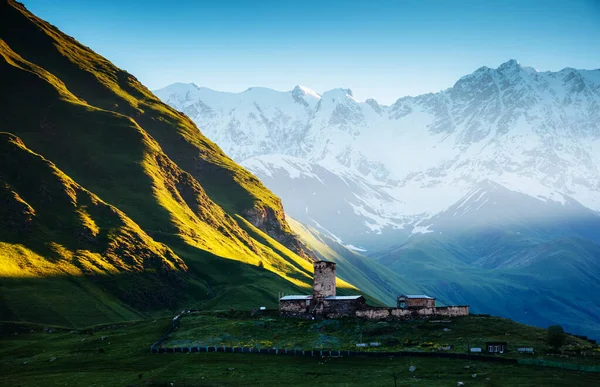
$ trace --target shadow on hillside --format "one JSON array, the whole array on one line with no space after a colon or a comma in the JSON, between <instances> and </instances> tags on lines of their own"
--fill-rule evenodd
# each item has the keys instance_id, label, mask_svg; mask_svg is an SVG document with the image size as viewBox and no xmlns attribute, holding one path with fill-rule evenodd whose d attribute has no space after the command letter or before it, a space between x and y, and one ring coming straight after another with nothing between
<instances>
[{"instance_id":1,"label":"shadow on hillside","mask_svg":"<svg viewBox=\"0 0 600 387\"><path fill-rule=\"evenodd\" d=\"M77 327L107 322L130 320L145 317L169 315L184 309L253 309L262 306L277 308L279 292L292 293L307 293L308 289L300 289L272 272L256 266L230 259L226 259L184 244L173 247L175 251L185 261L189 269L187 273L179 273L176 277L165 279L152 270L114 274L54 275L42 277L8 276L0 277L0 321L21 321Z\"/></svg>"}]
</instances>

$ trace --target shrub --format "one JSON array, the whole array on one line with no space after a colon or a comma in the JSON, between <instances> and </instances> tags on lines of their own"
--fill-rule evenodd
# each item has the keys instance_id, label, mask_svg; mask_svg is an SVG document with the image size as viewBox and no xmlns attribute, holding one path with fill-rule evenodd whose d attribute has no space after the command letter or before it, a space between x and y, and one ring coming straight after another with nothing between
<instances>
[{"instance_id":1,"label":"shrub","mask_svg":"<svg viewBox=\"0 0 600 387\"><path fill-rule=\"evenodd\" d=\"M383 340L385 346L397 346L401 344L401 341L397 338L387 338Z\"/></svg>"}]
</instances>

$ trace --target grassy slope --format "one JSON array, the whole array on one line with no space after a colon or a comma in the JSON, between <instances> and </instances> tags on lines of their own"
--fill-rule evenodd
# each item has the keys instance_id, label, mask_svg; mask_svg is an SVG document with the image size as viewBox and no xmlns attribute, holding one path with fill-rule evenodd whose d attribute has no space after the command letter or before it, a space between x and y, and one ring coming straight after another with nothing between
<instances>
[{"instance_id":1,"label":"grassy slope","mask_svg":"<svg viewBox=\"0 0 600 387\"><path fill-rule=\"evenodd\" d=\"M6 269L1 274L3 318L21 319L77 325L134 318L141 312L151 312L190 306L198 307L276 305L278 292L297 293L310 287L312 269L306 260L308 254L291 232L285 220L280 201L253 176L224 155L218 147L204 137L187 117L163 104L132 76L33 15L16 2L3 0L0 4L0 107L0 130L18 136L19 152L39 160L26 170L28 185L21 178L22 166L14 163L0 163L0 175L5 182L2 194L11 199L6 209L15 218L11 222L27 222L31 211L47 210L47 215L38 217L37 229L25 227L16 235L0 234L0 257ZM154 276L152 258L139 254L138 244L127 239L130 235L113 234L111 215L105 212L87 213L88 202L76 209L61 200L71 185L119 214L135 231L131 233L149 246L166 262L177 261L176 286ZM85 241L85 235L96 233L120 246L113 256ZM58 182L45 188L43 194L47 201L36 205L28 202L50 175L60 175ZM140 261L142 269L133 271L125 264L108 269L106 263L124 256ZM63 261L74 261L69 270L61 270L51 261L54 256ZM97 306L98 312L86 316L77 308L87 304ZM89 265L103 270L81 271L81 256ZM16 261L28 262L36 274L32 275ZM7 229L13 227L6 217L1 217L0 227ZM83 230L83 240L72 235ZM47 305L39 310L28 306L35 305Z\"/></svg>"},{"instance_id":2,"label":"grassy slope","mask_svg":"<svg viewBox=\"0 0 600 387\"><path fill-rule=\"evenodd\" d=\"M415 358L335 358L329 359L284 357L265 355L224 354L220 353L149 355L148 347L168 326L170 319L161 319L103 328L91 335L82 331L71 333L67 330L56 330L52 333L43 333L40 326L5 324L1 326L0 364L3 371L0 375L0 384L25 386L84 385L123 386L143 385L182 386L190 385L225 386L301 385L376 386L393 385L393 374L397 375L398 386L454 386L460 380L468 386L594 386L597 382L597 375L553 369L458 360ZM417 367L414 373L409 372L410 365ZM475 372L478 378L471 378Z\"/></svg>"},{"instance_id":3,"label":"grassy slope","mask_svg":"<svg viewBox=\"0 0 600 387\"><path fill-rule=\"evenodd\" d=\"M96 195L84 189L46 160L31 151L14 135L0 133L0 163L3 167L0 176L0 196L3 204L0 208L0 233L3 237L0 245L0 285L3 291L0 318L34 320L40 315L53 316L50 321L57 323L76 320L88 325L104 315L112 319L137 317L131 309L114 301L90 281L81 281L82 276L92 278L125 276L129 279L138 278L135 282L119 282L111 290L123 292L121 298L143 310L148 301L166 307L177 298L176 292L181 282L180 273L187 269L185 263L166 246L156 242L122 212L100 200ZM138 292L151 284L161 294L150 298L137 298ZM54 282L57 286L47 286Z\"/></svg>"},{"instance_id":4,"label":"grassy slope","mask_svg":"<svg viewBox=\"0 0 600 387\"><path fill-rule=\"evenodd\" d=\"M41 67L57 77L71 93L92 106L125 115L134 121L159 143L166 155L174 161L180 168L189 173L205 188L211 198L229 212L246 216L271 233L283 236L290 231L285 221L280 200L262 185L258 179L224 155L217 146L201 134L190 119L163 103L133 76L122 70L49 24L39 19L12 1L8 1L8 6L3 4L3 17L0 32L1 38L24 59ZM18 90L10 93L11 99L18 98ZM263 216L252 216L255 212ZM24 97L29 99L30 91Z\"/></svg>"}]
</instances>

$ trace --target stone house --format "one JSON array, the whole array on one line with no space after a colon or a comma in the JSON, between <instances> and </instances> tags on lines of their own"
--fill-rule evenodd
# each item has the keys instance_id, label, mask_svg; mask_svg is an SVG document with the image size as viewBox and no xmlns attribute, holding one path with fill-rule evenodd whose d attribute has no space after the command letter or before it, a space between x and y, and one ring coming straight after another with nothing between
<instances>
[{"instance_id":1,"label":"stone house","mask_svg":"<svg viewBox=\"0 0 600 387\"><path fill-rule=\"evenodd\" d=\"M435 308L435 298L430 297L426 295L400 295L397 299L397 307L400 309L425 308Z\"/></svg>"}]
</instances>

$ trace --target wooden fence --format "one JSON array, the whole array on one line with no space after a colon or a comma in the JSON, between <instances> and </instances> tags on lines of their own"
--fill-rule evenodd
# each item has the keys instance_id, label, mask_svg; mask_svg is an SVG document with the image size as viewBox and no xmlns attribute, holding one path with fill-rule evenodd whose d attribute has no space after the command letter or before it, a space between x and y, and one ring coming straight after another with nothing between
<instances>
[{"instance_id":1,"label":"wooden fence","mask_svg":"<svg viewBox=\"0 0 600 387\"><path fill-rule=\"evenodd\" d=\"M246 347L203 346L160 347L156 346L151 349L151 353L155 354L164 353L233 353L262 354L296 356L323 357L429 357L442 358L465 359L479 361L484 361L516 364L518 360L494 356L474 355L458 353L428 352L402 351L390 352L376 351L378 352L364 351L334 350L314 350L266 348Z\"/></svg>"}]
</instances>

